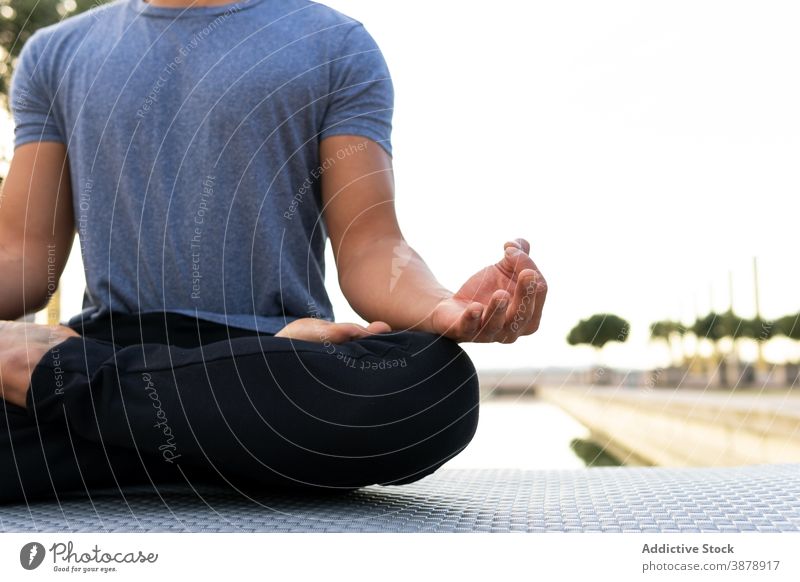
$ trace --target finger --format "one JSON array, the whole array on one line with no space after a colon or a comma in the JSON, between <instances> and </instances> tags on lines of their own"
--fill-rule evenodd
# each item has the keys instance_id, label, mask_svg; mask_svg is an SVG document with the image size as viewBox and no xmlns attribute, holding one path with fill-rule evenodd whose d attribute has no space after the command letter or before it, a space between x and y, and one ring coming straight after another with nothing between
<instances>
[{"instance_id":1,"label":"finger","mask_svg":"<svg viewBox=\"0 0 800 582\"><path fill-rule=\"evenodd\" d=\"M506 320L506 311L509 305L511 298L511 294L503 290L497 290L492 296L486 310L485 310L480 331L477 336L477 341L484 341L488 342L495 341L498 333L503 330Z\"/></svg>"},{"instance_id":2,"label":"finger","mask_svg":"<svg viewBox=\"0 0 800 582\"><path fill-rule=\"evenodd\" d=\"M438 334L456 341L471 341L480 328L481 317L485 306L479 302L474 301L466 305L453 302L445 302L437 306L435 317L436 322L435 326Z\"/></svg>"},{"instance_id":3,"label":"finger","mask_svg":"<svg viewBox=\"0 0 800 582\"><path fill-rule=\"evenodd\" d=\"M315 318L303 318L292 322L276 333L274 337L280 337L311 342L320 343L328 341L332 343L340 343L367 336L373 333L361 325L350 323L337 323ZM380 330L385 324L379 321L376 329Z\"/></svg>"},{"instance_id":4,"label":"finger","mask_svg":"<svg viewBox=\"0 0 800 582\"><path fill-rule=\"evenodd\" d=\"M478 302L472 302L465 308L457 305L450 307L450 314L446 315L447 319L454 322L449 328L441 334L456 341L472 341L478 333L480 329L485 306Z\"/></svg>"},{"instance_id":5,"label":"finger","mask_svg":"<svg viewBox=\"0 0 800 582\"><path fill-rule=\"evenodd\" d=\"M515 286L513 299L506 313L506 322L505 331L508 335L507 339L510 341L526 333L530 326L530 323L535 312L536 300L536 284L538 273L531 269L525 269L520 273Z\"/></svg>"},{"instance_id":6,"label":"finger","mask_svg":"<svg viewBox=\"0 0 800 582\"><path fill-rule=\"evenodd\" d=\"M388 333L392 331L391 327L387 323L380 321L376 321L369 324L366 329L370 334L375 334Z\"/></svg>"},{"instance_id":7,"label":"finger","mask_svg":"<svg viewBox=\"0 0 800 582\"><path fill-rule=\"evenodd\" d=\"M530 322L526 329L526 333L529 334L536 332L539 328L541 320L548 289L546 281L542 275L537 272L536 281L536 288L534 312Z\"/></svg>"},{"instance_id":8,"label":"finger","mask_svg":"<svg viewBox=\"0 0 800 582\"><path fill-rule=\"evenodd\" d=\"M352 323L346 323L344 324L337 324L342 338L342 342L350 341L374 335L365 327L361 325Z\"/></svg>"},{"instance_id":9,"label":"finger","mask_svg":"<svg viewBox=\"0 0 800 582\"><path fill-rule=\"evenodd\" d=\"M530 244L526 239L522 238L517 238L512 241L506 242L504 246L504 250L509 246L514 246L522 251L527 254L530 254Z\"/></svg>"},{"instance_id":10,"label":"finger","mask_svg":"<svg viewBox=\"0 0 800 582\"><path fill-rule=\"evenodd\" d=\"M332 343L342 343L369 336L371 334L367 329L360 325L353 323L331 323L321 328L320 333L321 339L329 341Z\"/></svg>"},{"instance_id":11,"label":"finger","mask_svg":"<svg viewBox=\"0 0 800 582\"><path fill-rule=\"evenodd\" d=\"M455 333L452 338L461 341L473 341L480 331L486 306L478 302L472 302L462 313L454 329Z\"/></svg>"},{"instance_id":12,"label":"finger","mask_svg":"<svg viewBox=\"0 0 800 582\"><path fill-rule=\"evenodd\" d=\"M512 245L505 248L503 259L497 265L504 273L510 277L517 276L525 269L539 270L538 269L530 256L517 247Z\"/></svg>"}]
</instances>

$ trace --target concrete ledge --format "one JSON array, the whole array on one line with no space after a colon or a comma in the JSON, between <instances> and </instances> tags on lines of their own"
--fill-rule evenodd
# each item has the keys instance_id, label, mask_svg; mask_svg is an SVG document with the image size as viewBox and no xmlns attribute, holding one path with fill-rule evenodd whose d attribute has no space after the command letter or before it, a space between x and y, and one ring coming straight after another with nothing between
<instances>
[{"instance_id":1,"label":"concrete ledge","mask_svg":"<svg viewBox=\"0 0 800 582\"><path fill-rule=\"evenodd\" d=\"M653 390L605 387L544 387L537 391L541 397L557 405L590 429L599 443L628 464L670 466L727 466L751 464L800 462L800 395L786 391L778 393L693 391L685 389L661 389Z\"/></svg>"}]
</instances>

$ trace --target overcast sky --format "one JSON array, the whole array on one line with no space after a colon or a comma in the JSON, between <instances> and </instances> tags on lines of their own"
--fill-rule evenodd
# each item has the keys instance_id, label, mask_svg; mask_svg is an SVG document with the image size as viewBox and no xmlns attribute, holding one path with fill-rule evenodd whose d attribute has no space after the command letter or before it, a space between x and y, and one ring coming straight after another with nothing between
<instances>
[{"instance_id":1,"label":"overcast sky","mask_svg":"<svg viewBox=\"0 0 800 582\"><path fill-rule=\"evenodd\" d=\"M800 5L792 2L673 1L668 3L604 1L543 2L446 0L331 0L326 3L363 22L381 46L393 75L396 92L394 145L399 215L405 234L443 282L454 289L474 271L499 259L504 240L523 235L532 242L532 255L549 281L550 292L540 332L513 345L468 346L479 367L521 367L588 364L595 357L587 350L568 347L563 338L577 320L599 311L615 312L633 322L629 344L610 348L603 358L611 365L646 366L663 363L666 353L647 344L647 325L656 318L693 318L696 311L728 308L728 271L733 271L736 309L743 315L753 315L752 256L760 257L763 315L773 317L800 310L797 235L800 182L800 77L796 72L800 47ZM354 319L337 288L332 269L329 288L340 320ZM80 291L67 293L67 305L74 305Z\"/></svg>"}]
</instances>

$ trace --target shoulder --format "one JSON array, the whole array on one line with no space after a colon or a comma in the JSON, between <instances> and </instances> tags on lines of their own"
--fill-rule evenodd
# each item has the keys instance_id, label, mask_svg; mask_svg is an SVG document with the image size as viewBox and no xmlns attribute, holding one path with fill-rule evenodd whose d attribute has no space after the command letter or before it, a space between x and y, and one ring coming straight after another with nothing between
<instances>
[{"instance_id":1,"label":"shoulder","mask_svg":"<svg viewBox=\"0 0 800 582\"><path fill-rule=\"evenodd\" d=\"M291 10L292 16L298 18L303 21L305 27L312 30L326 30L331 41L342 43L345 38L364 30L363 24L358 20L324 4L308 0L287 0L287 9Z\"/></svg>"},{"instance_id":2,"label":"shoulder","mask_svg":"<svg viewBox=\"0 0 800 582\"><path fill-rule=\"evenodd\" d=\"M307 17L319 23L326 24L357 25L361 24L359 21L331 7L321 3L310 0L289 0L288 4L292 4L295 8L304 12Z\"/></svg>"},{"instance_id":3,"label":"shoulder","mask_svg":"<svg viewBox=\"0 0 800 582\"><path fill-rule=\"evenodd\" d=\"M99 4L88 10L36 30L26 42L24 47L30 52L35 52L40 54L45 51L57 51L63 49L65 44L83 39L94 27L107 25L110 20L120 16L125 8L126 0L114 0L104 4Z\"/></svg>"}]
</instances>

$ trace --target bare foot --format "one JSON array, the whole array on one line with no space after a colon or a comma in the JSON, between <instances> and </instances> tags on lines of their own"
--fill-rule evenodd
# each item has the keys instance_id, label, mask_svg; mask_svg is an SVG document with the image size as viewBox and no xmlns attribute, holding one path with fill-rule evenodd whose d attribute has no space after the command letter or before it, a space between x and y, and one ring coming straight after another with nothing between
<instances>
[{"instance_id":1,"label":"bare foot","mask_svg":"<svg viewBox=\"0 0 800 582\"><path fill-rule=\"evenodd\" d=\"M320 343L328 341L332 343L341 343L376 334L390 332L390 326L383 322L374 322L365 327L352 323L336 323L316 318L302 318L292 322L275 334L275 336Z\"/></svg>"},{"instance_id":2,"label":"bare foot","mask_svg":"<svg viewBox=\"0 0 800 582\"><path fill-rule=\"evenodd\" d=\"M51 348L71 337L79 337L77 333L71 329L63 326L52 326L18 322L0 321L0 397L11 403L25 408L27 394L33 369Z\"/></svg>"}]
</instances>

